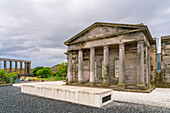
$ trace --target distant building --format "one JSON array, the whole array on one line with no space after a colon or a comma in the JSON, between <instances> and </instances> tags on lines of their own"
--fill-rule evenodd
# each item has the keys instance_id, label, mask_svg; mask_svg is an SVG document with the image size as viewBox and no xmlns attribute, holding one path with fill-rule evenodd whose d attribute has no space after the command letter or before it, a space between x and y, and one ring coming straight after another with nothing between
<instances>
[{"instance_id":1,"label":"distant building","mask_svg":"<svg viewBox=\"0 0 170 113\"><path fill-rule=\"evenodd\" d=\"M162 69L162 76L163 82L168 83L170 83L170 36L165 36L161 37L161 43L162 47L161 45L162 53L161 52L162 55L162 61L161 65Z\"/></svg>"}]
</instances>

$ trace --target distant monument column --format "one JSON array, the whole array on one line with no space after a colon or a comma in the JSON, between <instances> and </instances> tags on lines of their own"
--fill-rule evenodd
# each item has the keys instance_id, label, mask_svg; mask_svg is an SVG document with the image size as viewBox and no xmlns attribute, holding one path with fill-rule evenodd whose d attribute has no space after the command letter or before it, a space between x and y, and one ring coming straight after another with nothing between
<instances>
[{"instance_id":1,"label":"distant monument column","mask_svg":"<svg viewBox=\"0 0 170 113\"><path fill-rule=\"evenodd\" d=\"M12 71L12 61L10 61L10 66L9 73L13 72Z\"/></svg>"},{"instance_id":2,"label":"distant monument column","mask_svg":"<svg viewBox=\"0 0 170 113\"><path fill-rule=\"evenodd\" d=\"M137 86L139 86L141 88L145 87L144 86L144 41L139 41L137 45L137 52L138 52L137 56L138 54L137 59L137 63L138 61L137 68Z\"/></svg>"},{"instance_id":3,"label":"distant monument column","mask_svg":"<svg viewBox=\"0 0 170 113\"><path fill-rule=\"evenodd\" d=\"M15 61L15 71L17 74L18 65L17 67L17 63L19 62Z\"/></svg>"},{"instance_id":4,"label":"distant monument column","mask_svg":"<svg viewBox=\"0 0 170 113\"><path fill-rule=\"evenodd\" d=\"M6 72L6 61L4 61L4 68Z\"/></svg>"},{"instance_id":5,"label":"distant monument column","mask_svg":"<svg viewBox=\"0 0 170 113\"><path fill-rule=\"evenodd\" d=\"M27 74L27 62L24 62L25 67L24 70L24 74Z\"/></svg>"},{"instance_id":6,"label":"distant monument column","mask_svg":"<svg viewBox=\"0 0 170 113\"><path fill-rule=\"evenodd\" d=\"M22 62L20 62L20 74L22 74Z\"/></svg>"},{"instance_id":7,"label":"distant monument column","mask_svg":"<svg viewBox=\"0 0 170 113\"><path fill-rule=\"evenodd\" d=\"M104 83L108 82L108 68L109 64L108 66L109 60L109 46L105 45L107 46L104 46L104 50L103 53L104 51L103 60L103 83ZM105 85L107 85L106 83ZM104 85L105 84L103 84L103 85Z\"/></svg>"},{"instance_id":8,"label":"distant monument column","mask_svg":"<svg viewBox=\"0 0 170 113\"><path fill-rule=\"evenodd\" d=\"M121 43L120 45L119 43L119 81L118 86L125 87L125 43Z\"/></svg>"},{"instance_id":9,"label":"distant monument column","mask_svg":"<svg viewBox=\"0 0 170 113\"><path fill-rule=\"evenodd\" d=\"M90 48L90 81L91 83L95 82L95 48L91 47L93 48Z\"/></svg>"},{"instance_id":10,"label":"distant monument column","mask_svg":"<svg viewBox=\"0 0 170 113\"><path fill-rule=\"evenodd\" d=\"M29 64L28 70L29 68L29 74L31 74L31 62L27 63Z\"/></svg>"},{"instance_id":11,"label":"distant monument column","mask_svg":"<svg viewBox=\"0 0 170 113\"><path fill-rule=\"evenodd\" d=\"M68 82L72 82L73 76L73 68L72 64L73 66L72 61L72 53L70 51L68 54L68 71L67 72Z\"/></svg>"},{"instance_id":12,"label":"distant monument column","mask_svg":"<svg viewBox=\"0 0 170 113\"><path fill-rule=\"evenodd\" d=\"M83 50L79 50L78 57L78 81L81 82L83 81Z\"/></svg>"}]
</instances>

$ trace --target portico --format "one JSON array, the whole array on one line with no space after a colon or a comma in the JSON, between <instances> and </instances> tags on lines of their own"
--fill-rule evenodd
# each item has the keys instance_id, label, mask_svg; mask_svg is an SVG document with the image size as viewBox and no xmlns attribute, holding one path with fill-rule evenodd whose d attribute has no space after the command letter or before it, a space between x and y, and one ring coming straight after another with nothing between
<instances>
[{"instance_id":1,"label":"portico","mask_svg":"<svg viewBox=\"0 0 170 113\"><path fill-rule=\"evenodd\" d=\"M149 57L150 43L152 43L152 38L146 25L141 25L118 24L108 23L97 23L99 22L93 24L64 43L68 46L68 51L66 52L68 61L68 70L67 75L69 84L75 83L84 84L94 84L92 85L100 84L105 87L109 87L111 85L117 85L117 88L126 88L145 89L149 87L150 81L149 69L149 65L148 61Z\"/></svg>"}]
</instances>

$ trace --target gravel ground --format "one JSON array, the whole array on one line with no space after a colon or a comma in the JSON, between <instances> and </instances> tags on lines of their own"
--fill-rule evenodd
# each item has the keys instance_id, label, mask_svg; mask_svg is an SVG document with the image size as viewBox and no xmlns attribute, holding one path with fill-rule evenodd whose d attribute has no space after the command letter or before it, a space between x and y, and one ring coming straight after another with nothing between
<instances>
[{"instance_id":1,"label":"gravel ground","mask_svg":"<svg viewBox=\"0 0 170 113\"><path fill-rule=\"evenodd\" d=\"M126 103L113 102L99 109L100 108L96 108L85 106L72 103L49 99L41 97L25 94L21 93L20 88L11 86L3 86L5 87L0 87L0 113L91 113L89 112L96 113L102 113L109 112L124 113L122 112L130 113L135 112L142 113L140 112L159 113L157 112L166 113L170 113L170 109L166 108L155 107L142 105L138 105Z\"/></svg>"},{"instance_id":2,"label":"gravel ground","mask_svg":"<svg viewBox=\"0 0 170 113\"><path fill-rule=\"evenodd\" d=\"M146 105L156 106L161 107L170 108L170 89L168 88L157 88L150 93L141 93L129 92L113 91L113 100L115 100L125 102L134 103Z\"/></svg>"}]
</instances>

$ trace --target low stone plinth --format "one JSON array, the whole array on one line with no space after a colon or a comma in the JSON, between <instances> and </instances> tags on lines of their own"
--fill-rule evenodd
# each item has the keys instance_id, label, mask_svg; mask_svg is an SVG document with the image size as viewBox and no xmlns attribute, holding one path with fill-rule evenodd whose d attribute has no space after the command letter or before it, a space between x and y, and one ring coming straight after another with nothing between
<instances>
[{"instance_id":1,"label":"low stone plinth","mask_svg":"<svg viewBox=\"0 0 170 113\"><path fill-rule=\"evenodd\" d=\"M21 92L24 93L40 96L53 99L65 101L71 102L84 105L96 107L101 107L111 102L112 102L113 98L113 90L111 89L95 88L83 87L63 85L58 86L53 84L35 84L31 85L23 85L21 88Z\"/></svg>"}]
</instances>

